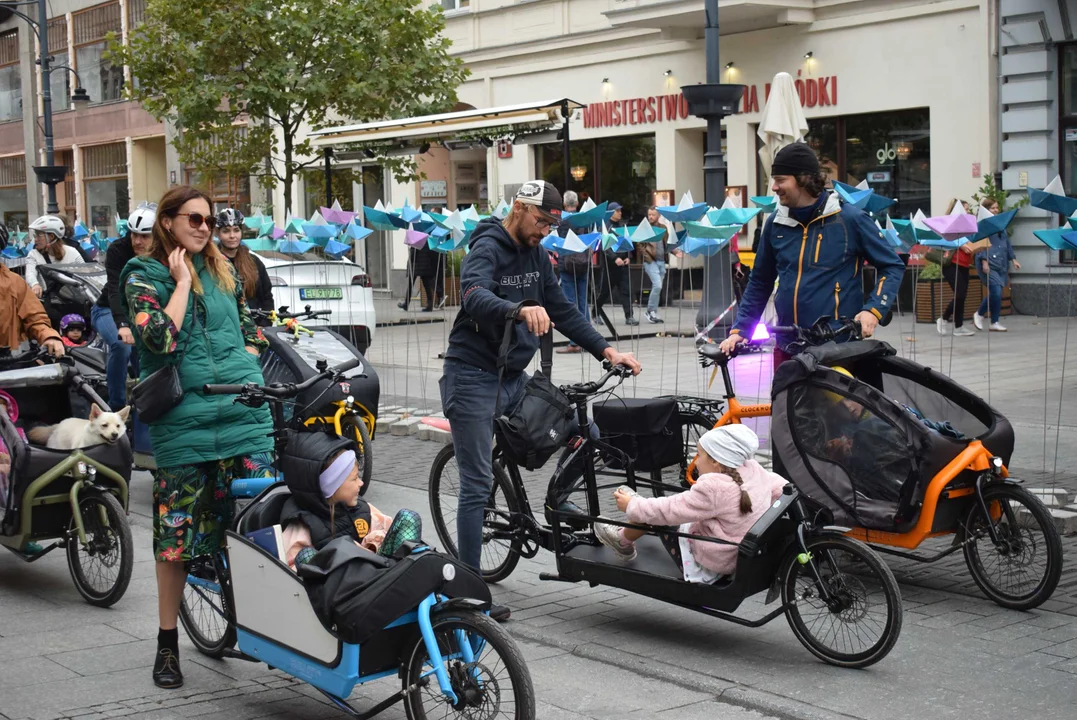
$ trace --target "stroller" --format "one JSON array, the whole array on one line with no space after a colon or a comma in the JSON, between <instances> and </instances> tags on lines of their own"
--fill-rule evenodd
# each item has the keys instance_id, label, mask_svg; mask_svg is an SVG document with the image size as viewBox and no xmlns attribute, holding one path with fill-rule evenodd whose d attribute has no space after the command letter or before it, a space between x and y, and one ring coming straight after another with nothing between
<instances>
[{"instance_id":1,"label":"stroller","mask_svg":"<svg viewBox=\"0 0 1077 720\"><path fill-rule=\"evenodd\" d=\"M772 429L775 470L791 480L835 524L850 527L850 536L871 543L877 550L928 563L961 549L977 585L989 598L1004 606L1019 609L1036 607L1052 595L1061 574L1061 541L1049 514L1039 500L1008 477L1007 467L1014 448L1014 429L1004 417L979 397L944 375L897 355L886 342L868 340L809 347L776 370L772 388ZM929 538L952 536L951 546L932 556L908 553Z\"/></svg>"},{"instance_id":2,"label":"stroller","mask_svg":"<svg viewBox=\"0 0 1077 720\"><path fill-rule=\"evenodd\" d=\"M133 569L133 543L127 517L128 491L132 468L132 452L127 438L123 435L114 443L73 450L52 449L26 441L24 432L34 424L54 424L72 416L71 403L76 394L106 410L108 409L69 357L50 364L42 352L0 359L0 384L10 401L6 412L0 412L0 544L25 562L34 562L58 547L66 551L71 576L80 594L88 603L106 608L118 602L127 589Z\"/></svg>"}]
</instances>

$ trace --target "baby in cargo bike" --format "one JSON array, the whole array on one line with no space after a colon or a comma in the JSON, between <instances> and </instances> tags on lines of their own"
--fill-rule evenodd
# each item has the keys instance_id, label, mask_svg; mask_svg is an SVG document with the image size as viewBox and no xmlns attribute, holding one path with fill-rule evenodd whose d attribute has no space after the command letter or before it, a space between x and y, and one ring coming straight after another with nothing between
<instances>
[{"instance_id":1,"label":"baby in cargo bike","mask_svg":"<svg viewBox=\"0 0 1077 720\"><path fill-rule=\"evenodd\" d=\"M664 546L674 562L683 570L685 580L692 582L711 582L734 571L737 558L737 545L765 512L782 494L786 481L780 476L764 469L752 458L759 447L758 436L744 425L733 425L709 430L698 441L697 467L701 475L690 490L670 497L643 498L624 485L614 493L618 508L627 515L630 522L669 527L677 532L717 538L732 543L720 545L661 532L661 526L656 528ZM644 530L596 523L595 534L597 539L627 561L636 557L634 542L645 534Z\"/></svg>"}]
</instances>

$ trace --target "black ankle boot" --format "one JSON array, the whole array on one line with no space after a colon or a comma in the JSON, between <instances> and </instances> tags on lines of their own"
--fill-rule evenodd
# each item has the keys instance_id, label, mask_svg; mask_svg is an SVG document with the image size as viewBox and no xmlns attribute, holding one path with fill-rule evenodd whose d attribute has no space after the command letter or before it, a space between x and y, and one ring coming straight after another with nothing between
<instances>
[{"instance_id":1,"label":"black ankle boot","mask_svg":"<svg viewBox=\"0 0 1077 720\"><path fill-rule=\"evenodd\" d=\"M180 667L179 656L169 648L160 648L156 656L153 671L153 680L156 686L168 689L180 688L183 684L183 677Z\"/></svg>"},{"instance_id":2,"label":"black ankle boot","mask_svg":"<svg viewBox=\"0 0 1077 720\"><path fill-rule=\"evenodd\" d=\"M158 649L153 668L153 681L158 687L170 689L182 687L183 683L183 677L180 667L178 648L178 629L166 630L160 629L158 636Z\"/></svg>"}]
</instances>

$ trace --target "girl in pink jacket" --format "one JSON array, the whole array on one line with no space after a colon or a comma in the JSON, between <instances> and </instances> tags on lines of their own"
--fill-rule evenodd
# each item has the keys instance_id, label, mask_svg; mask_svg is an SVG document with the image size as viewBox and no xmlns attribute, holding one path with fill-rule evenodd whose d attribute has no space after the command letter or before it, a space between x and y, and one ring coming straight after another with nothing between
<instances>
[{"instance_id":1,"label":"girl in pink jacket","mask_svg":"<svg viewBox=\"0 0 1077 720\"><path fill-rule=\"evenodd\" d=\"M712 583L718 576L732 574L735 568L739 543L752 526L781 494L786 481L778 475L764 469L753 457L760 443L754 432L740 423L710 430L698 441L696 466L700 477L690 490L671 497L643 498L624 486L613 493L619 509L626 513L629 522L653 526L673 560L683 569L685 581ZM626 562L636 558L634 541L643 536L645 531L598 523L595 527L595 537ZM680 538L663 530L717 538L734 544L727 544Z\"/></svg>"}]
</instances>

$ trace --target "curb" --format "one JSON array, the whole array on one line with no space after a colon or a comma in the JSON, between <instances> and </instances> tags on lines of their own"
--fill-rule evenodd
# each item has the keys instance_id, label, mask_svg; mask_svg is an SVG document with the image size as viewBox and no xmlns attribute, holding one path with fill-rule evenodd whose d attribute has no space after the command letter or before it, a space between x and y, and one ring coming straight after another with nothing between
<instances>
[{"instance_id":1,"label":"curb","mask_svg":"<svg viewBox=\"0 0 1077 720\"><path fill-rule=\"evenodd\" d=\"M510 622L505 626L512 634L534 643L563 650L575 656L613 666L646 677L679 686L685 689L712 693L716 701L746 709L758 711L783 720L858 720L852 716L834 712L792 699L765 692L722 678L697 675L687 678L685 669L623 651L592 644L578 644L557 638L551 638L543 629L530 627L524 621Z\"/></svg>"}]
</instances>

